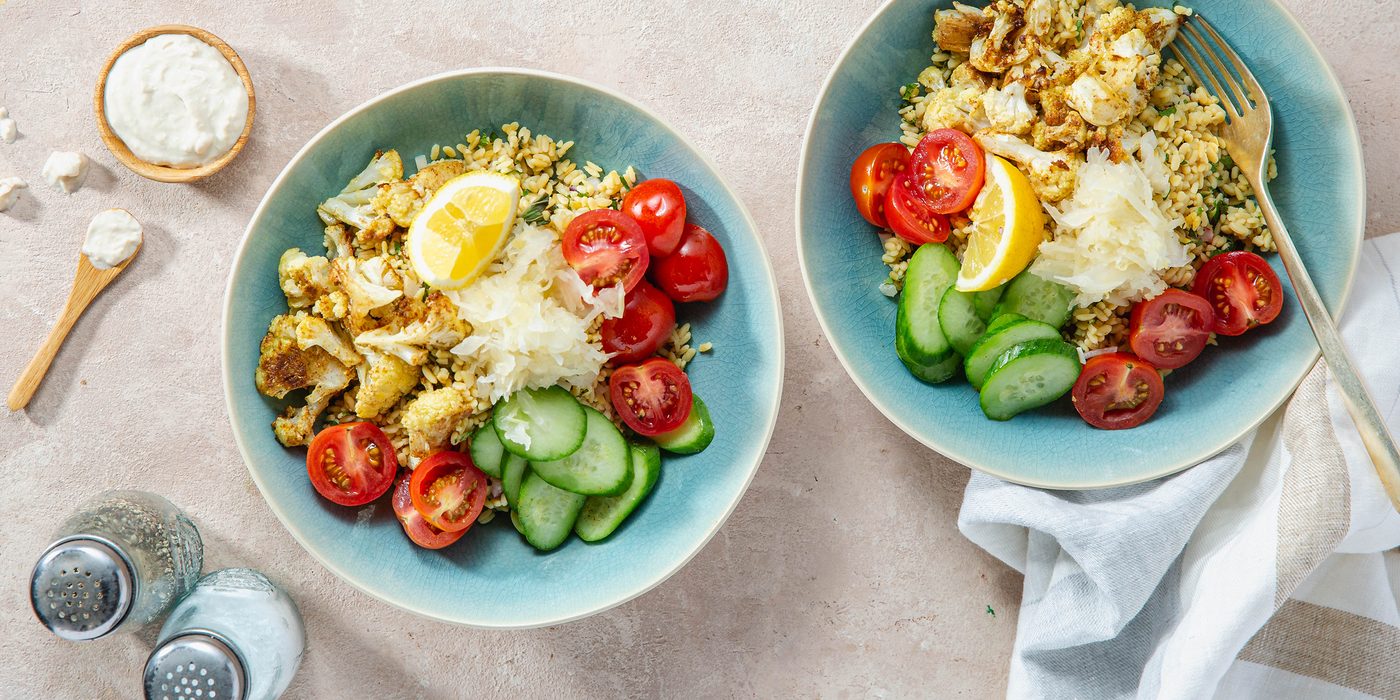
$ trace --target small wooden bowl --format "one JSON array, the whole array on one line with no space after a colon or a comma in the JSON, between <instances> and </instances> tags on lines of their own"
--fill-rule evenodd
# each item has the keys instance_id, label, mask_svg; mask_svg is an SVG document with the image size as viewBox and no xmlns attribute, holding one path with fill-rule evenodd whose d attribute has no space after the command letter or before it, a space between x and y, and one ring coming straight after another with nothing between
<instances>
[{"instance_id":1,"label":"small wooden bowl","mask_svg":"<svg viewBox=\"0 0 1400 700\"><path fill-rule=\"evenodd\" d=\"M123 165L137 174L152 180L169 183L187 183L202 179L220 170L238 155L248 139L254 122L255 96L252 81L244 65L234 50L226 43L209 32L194 27L181 25L162 25L145 29L133 35L120 44L107 59L101 68L94 95L94 107L98 129L107 148ZM104 93L109 72L117 59L127 51L156 36L165 34L188 34L217 49L230 63L246 88L249 102L246 122L243 131L230 150L215 161L195 168L178 168L145 162L136 157L127 146L112 130L106 118Z\"/></svg>"}]
</instances>

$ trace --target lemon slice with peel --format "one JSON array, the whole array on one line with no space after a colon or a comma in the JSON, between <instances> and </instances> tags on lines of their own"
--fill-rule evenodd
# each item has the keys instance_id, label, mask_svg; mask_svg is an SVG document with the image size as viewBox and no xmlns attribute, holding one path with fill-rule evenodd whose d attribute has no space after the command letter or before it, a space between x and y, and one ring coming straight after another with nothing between
<instances>
[{"instance_id":1,"label":"lemon slice with peel","mask_svg":"<svg viewBox=\"0 0 1400 700\"><path fill-rule=\"evenodd\" d=\"M1027 267L1034 258L1043 239L1044 213L1027 177L1006 160L989 153L986 158L985 183L970 212L972 228L955 287L960 291L972 292L992 289L1008 281Z\"/></svg>"},{"instance_id":2,"label":"lemon slice with peel","mask_svg":"<svg viewBox=\"0 0 1400 700\"><path fill-rule=\"evenodd\" d=\"M472 283L490 264L505 241L513 225L520 193L519 179L495 173L479 171L461 175L442 185L411 222L406 241L409 259L421 282L439 289L461 289Z\"/></svg>"}]
</instances>

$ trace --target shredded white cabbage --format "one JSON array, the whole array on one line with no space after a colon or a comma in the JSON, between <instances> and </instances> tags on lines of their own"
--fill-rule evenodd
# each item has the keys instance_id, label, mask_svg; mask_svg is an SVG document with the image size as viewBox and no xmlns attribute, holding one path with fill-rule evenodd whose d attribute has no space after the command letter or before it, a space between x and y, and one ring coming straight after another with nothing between
<instances>
[{"instance_id":1,"label":"shredded white cabbage","mask_svg":"<svg viewBox=\"0 0 1400 700\"><path fill-rule=\"evenodd\" d=\"M1190 261L1189 248L1180 242L1175 230L1184 222L1166 217L1155 201L1152 179L1143 166L1157 176L1156 161L1155 136L1144 136L1137 149L1144 153L1143 163L1130 158L1113 164L1102 149L1090 149L1078 173L1074 197L1061 202L1060 208L1044 205L1057 224L1057 239L1040 244L1040 255L1030 269L1035 275L1064 284L1077 294L1076 303L1083 307L1105 299L1114 304L1134 302L1160 294L1167 287L1158 272L1183 265Z\"/></svg>"},{"instance_id":2,"label":"shredded white cabbage","mask_svg":"<svg viewBox=\"0 0 1400 700\"><path fill-rule=\"evenodd\" d=\"M560 383L582 389L593 385L608 355L588 340L588 329L598 314L610 319L622 315L624 301L621 289L604 290L595 297L564 259L555 232L518 221L501 255L476 282L462 291L446 292L473 330L453 350L477 376L477 394L494 402L523 388L542 388Z\"/></svg>"}]
</instances>

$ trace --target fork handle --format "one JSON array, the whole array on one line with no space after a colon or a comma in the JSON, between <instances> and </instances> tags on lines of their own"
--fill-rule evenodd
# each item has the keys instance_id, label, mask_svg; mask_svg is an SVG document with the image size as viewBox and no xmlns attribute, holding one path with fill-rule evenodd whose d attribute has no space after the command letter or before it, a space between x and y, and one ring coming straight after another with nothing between
<instances>
[{"instance_id":1,"label":"fork handle","mask_svg":"<svg viewBox=\"0 0 1400 700\"><path fill-rule=\"evenodd\" d=\"M1344 403L1355 424L1386 492L1396 509L1400 511L1400 454L1383 418L1341 340L1335 325L1320 297L1265 187L1253 177L1248 177L1254 187L1263 217L1271 232L1291 283L1314 333Z\"/></svg>"}]
</instances>

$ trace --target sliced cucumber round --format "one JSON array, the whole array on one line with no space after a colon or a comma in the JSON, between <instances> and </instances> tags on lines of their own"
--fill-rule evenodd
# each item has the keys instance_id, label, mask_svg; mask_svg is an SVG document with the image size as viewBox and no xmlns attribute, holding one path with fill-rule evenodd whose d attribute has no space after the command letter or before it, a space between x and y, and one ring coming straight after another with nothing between
<instances>
[{"instance_id":1,"label":"sliced cucumber round","mask_svg":"<svg viewBox=\"0 0 1400 700\"><path fill-rule=\"evenodd\" d=\"M518 508L520 486L529 470L529 461L515 454L506 453L502 467L502 486L509 508L514 509Z\"/></svg>"},{"instance_id":2,"label":"sliced cucumber round","mask_svg":"<svg viewBox=\"0 0 1400 700\"><path fill-rule=\"evenodd\" d=\"M701 452L712 442L715 433L712 419L704 402L696 395L692 395L693 403L690 413L682 425L671 431L652 436L656 444L667 451L679 454L693 454Z\"/></svg>"},{"instance_id":3,"label":"sliced cucumber round","mask_svg":"<svg viewBox=\"0 0 1400 700\"><path fill-rule=\"evenodd\" d=\"M1040 339L1061 339L1057 328L1041 322L1030 320L1020 320L1007 323L984 335L971 349L965 361L965 373L975 389L981 390L989 369L1004 352L1012 346L1025 341Z\"/></svg>"},{"instance_id":4,"label":"sliced cucumber round","mask_svg":"<svg viewBox=\"0 0 1400 700\"><path fill-rule=\"evenodd\" d=\"M1006 283L989 290L980 291L974 293L974 304L978 317L985 322L989 322L993 317L993 313L996 306L1006 291Z\"/></svg>"},{"instance_id":5,"label":"sliced cucumber round","mask_svg":"<svg viewBox=\"0 0 1400 700\"><path fill-rule=\"evenodd\" d=\"M1045 405L1062 396L1074 386L1081 370L1076 347L1060 339L1038 339L1016 344L999 356L988 372L979 399L984 414L992 420L1005 421L1022 412Z\"/></svg>"},{"instance_id":6,"label":"sliced cucumber round","mask_svg":"<svg viewBox=\"0 0 1400 700\"><path fill-rule=\"evenodd\" d=\"M1014 322L1028 320L1026 317L1015 313L1007 313L997 316L988 323L987 332L990 333Z\"/></svg>"},{"instance_id":7,"label":"sliced cucumber round","mask_svg":"<svg viewBox=\"0 0 1400 700\"><path fill-rule=\"evenodd\" d=\"M919 380L930 383L941 383L952 379L958 375L964 364L963 358L954 352L945 360L937 364L927 367L915 367L906 363L906 367Z\"/></svg>"},{"instance_id":8,"label":"sliced cucumber round","mask_svg":"<svg viewBox=\"0 0 1400 700\"><path fill-rule=\"evenodd\" d=\"M960 266L955 256L946 246L939 244L927 244L918 248L910 260L904 279L904 288L899 301L896 322L896 350L901 360L917 376L927 374L927 370L941 364L955 352L939 325L938 318L938 307L946 290L955 282Z\"/></svg>"},{"instance_id":9,"label":"sliced cucumber round","mask_svg":"<svg viewBox=\"0 0 1400 700\"><path fill-rule=\"evenodd\" d=\"M502 465L504 460L505 450L491 422L487 422L477 429L470 438L469 453L472 461L481 471L489 476L500 479L502 475Z\"/></svg>"},{"instance_id":10,"label":"sliced cucumber round","mask_svg":"<svg viewBox=\"0 0 1400 700\"><path fill-rule=\"evenodd\" d=\"M659 447L649 443L641 444L632 443L630 447L631 460L634 477L627 491L621 495L612 497L589 496L574 525L574 531L585 541L591 542L600 540L610 535L651 491L659 477L661 461Z\"/></svg>"},{"instance_id":11,"label":"sliced cucumber round","mask_svg":"<svg viewBox=\"0 0 1400 700\"><path fill-rule=\"evenodd\" d=\"M577 450L583 443L587 430L587 420L584 408L573 395L561 387L554 386L543 389L525 389L518 391L497 405L493 413L493 425L505 449L511 453L532 461L550 461L562 459Z\"/></svg>"},{"instance_id":12,"label":"sliced cucumber round","mask_svg":"<svg viewBox=\"0 0 1400 700\"><path fill-rule=\"evenodd\" d=\"M562 459L551 461L531 461L531 471L555 487L583 495L615 496L624 493L632 481L631 457L627 442L615 425L600 412L590 407L583 407L587 417L587 431L584 441L578 449Z\"/></svg>"},{"instance_id":13,"label":"sliced cucumber round","mask_svg":"<svg viewBox=\"0 0 1400 700\"><path fill-rule=\"evenodd\" d=\"M951 286L944 294L939 306L938 315L940 327L957 353L965 356L972 346L986 331L987 325L977 314L974 297L975 293L962 292Z\"/></svg>"},{"instance_id":14,"label":"sliced cucumber round","mask_svg":"<svg viewBox=\"0 0 1400 700\"><path fill-rule=\"evenodd\" d=\"M1048 324L1058 329L1068 321L1073 305L1075 294L1067 288L1055 282L1042 279L1028 269L1021 272L1007 284L1005 292L993 311L993 318L1004 313L1018 313L1028 318Z\"/></svg>"},{"instance_id":15,"label":"sliced cucumber round","mask_svg":"<svg viewBox=\"0 0 1400 700\"><path fill-rule=\"evenodd\" d=\"M574 525L587 497L556 488L532 472L525 479L520 488L519 519L527 541L538 549L546 551L556 548L566 540Z\"/></svg>"}]
</instances>

